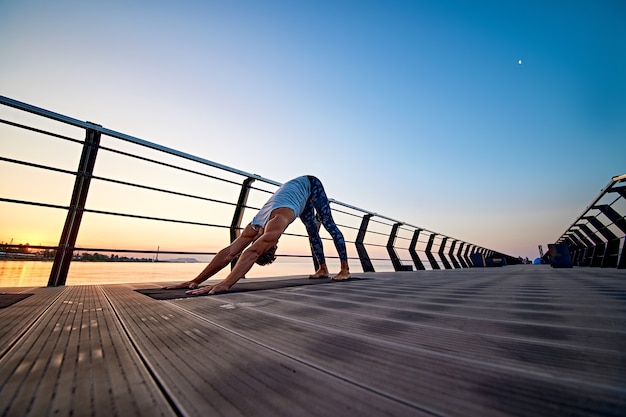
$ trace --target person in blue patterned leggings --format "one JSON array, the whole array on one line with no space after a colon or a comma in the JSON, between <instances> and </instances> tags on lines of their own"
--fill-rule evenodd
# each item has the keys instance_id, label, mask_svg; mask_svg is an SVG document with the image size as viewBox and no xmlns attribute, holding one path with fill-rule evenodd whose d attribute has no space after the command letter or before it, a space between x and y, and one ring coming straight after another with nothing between
<instances>
[{"instance_id":1,"label":"person in blue patterned leggings","mask_svg":"<svg viewBox=\"0 0 626 417\"><path fill-rule=\"evenodd\" d=\"M316 218L317 216L332 237L340 259L340 272L331 279L336 280L344 280L350 278L345 242L342 234L333 220L328 199L320 180L313 176L302 176L293 179L284 184L272 195L238 237L228 246L220 251L197 277L190 281L177 285L165 287L165 289L188 288L187 293L195 295L206 293L213 294L226 291L247 273L255 262L263 266L274 261L278 240L288 226L298 217L302 220L308 233L312 251L318 262L319 268L309 279L329 278L329 272L326 263ZM227 277L219 283L199 288L199 284L217 273L238 256L237 262Z\"/></svg>"},{"instance_id":2,"label":"person in blue patterned leggings","mask_svg":"<svg viewBox=\"0 0 626 417\"><path fill-rule=\"evenodd\" d=\"M322 184L320 180L313 176L307 176L310 183L310 196L300 217L306 228L313 254L316 258L321 268L309 278L319 278L328 277L329 275L326 265L322 241L319 234L319 229L315 213L325 228L329 233L333 240L341 262L347 266L347 256L346 247L343 235L333 220L330 207L329 202Z\"/></svg>"}]
</instances>

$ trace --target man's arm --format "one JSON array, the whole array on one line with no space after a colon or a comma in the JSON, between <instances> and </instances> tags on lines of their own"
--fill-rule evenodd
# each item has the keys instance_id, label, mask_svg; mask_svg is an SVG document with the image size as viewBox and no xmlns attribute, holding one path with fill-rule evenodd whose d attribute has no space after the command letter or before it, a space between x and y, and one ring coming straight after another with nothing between
<instances>
[{"instance_id":1,"label":"man's arm","mask_svg":"<svg viewBox=\"0 0 626 417\"><path fill-rule=\"evenodd\" d=\"M164 289L181 289L183 288L194 289L198 288L198 285L217 273L225 267L249 245L257 236L259 232L254 229L249 224L242 232L240 236L235 239L231 244L217 253L216 255L198 276L192 280L176 285L164 287Z\"/></svg>"},{"instance_id":2,"label":"man's arm","mask_svg":"<svg viewBox=\"0 0 626 417\"><path fill-rule=\"evenodd\" d=\"M226 291L248 272L254 264L260 255L278 243L279 238L294 218L293 210L286 208L280 208L273 211L271 217L266 226L264 233L246 250L242 253L233 269L227 277L219 283L212 286L208 286L189 291L186 293L196 295L206 293L213 294Z\"/></svg>"}]
</instances>

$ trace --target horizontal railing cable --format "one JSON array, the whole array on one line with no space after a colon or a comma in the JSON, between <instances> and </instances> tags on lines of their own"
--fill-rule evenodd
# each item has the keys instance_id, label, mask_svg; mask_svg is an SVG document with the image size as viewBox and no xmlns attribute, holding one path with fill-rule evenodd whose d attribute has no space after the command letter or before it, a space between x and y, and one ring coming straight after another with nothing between
<instances>
[{"instance_id":1,"label":"horizontal railing cable","mask_svg":"<svg viewBox=\"0 0 626 417\"><path fill-rule=\"evenodd\" d=\"M0 119L0 123L23 130L80 144L83 148L78 170L71 170L0 156L0 162L24 166L74 176L75 180L72 202L68 206L1 197L0 202L28 205L67 210L66 227L73 227L73 231L66 235L65 229L57 247L66 259L71 256L72 250L94 250L124 253L147 253L207 255L212 253L180 250L168 252L142 249L116 248L83 248L76 244L75 237L78 231L83 214L97 215L225 229L229 229L231 242L243 229L241 223L246 210L259 210L255 203L259 193L268 195L273 194L272 187L280 187L281 183L267 178L109 129L94 123L82 121L5 97L0 96L0 104L84 130L87 136L84 141L14 121ZM461 256L461 249L466 242L331 198L330 203L334 214L343 215L337 225L343 230L357 232L356 240L346 239L346 243L355 245L364 270L372 268L367 266L368 260L391 262L395 270L406 270L406 265L398 265L398 260L413 264L420 270L420 260L415 261L417 252L426 253L430 259L424 262L430 265L431 255L445 254L452 258ZM235 208L230 215L218 208L204 211L205 215L218 222L199 221L188 218L180 218L167 212L156 215L148 215L135 209L124 209L104 210L87 203L87 193L90 187L99 186L105 183L146 191L142 196L160 194L222 205ZM191 179L202 178L239 187L239 200L223 198L200 191L188 191L175 187L151 183L153 176L149 179L123 177L119 173L98 175L94 167L99 167L101 155L106 153L122 157L123 167L143 166L132 162L137 161L148 164L146 168L161 167L176 173L191 174ZM480 246L469 244L465 247L473 253L477 251L487 256L493 254L507 256ZM389 257L382 258L374 251L375 257L369 257L364 247L388 250ZM410 252L412 260L401 259L392 253L392 248ZM53 281L52 274L48 285L62 285L65 279L57 274ZM114 142L111 138L143 148L129 151L130 147ZM280 254L281 257L300 257L311 258L310 254ZM285 233L285 235L300 238L309 238L305 233ZM58 271L65 269L66 261L60 258ZM107 162L120 164L117 158L103 160ZM247 201L253 191L255 199L251 205ZM375 243L385 236L387 243ZM458 252L451 253L459 242ZM107 139L106 145L101 143L101 139ZM222 171L215 174L212 169ZM322 240L332 240L326 236ZM74 236L71 241L65 239ZM326 256L333 259L338 257Z\"/></svg>"},{"instance_id":2,"label":"horizontal railing cable","mask_svg":"<svg viewBox=\"0 0 626 417\"><path fill-rule=\"evenodd\" d=\"M0 103L55 120L86 129L90 129L115 138L168 154L180 157L184 159L201 163L229 172L278 186L282 185L282 183L240 170L203 158L199 157L164 146L155 144L151 142L125 134L111 130L90 122L85 122L15 100L0 95ZM330 198L330 202L383 219L404 224L427 232L437 234L436 232L404 222L367 210ZM450 236L439 234L437 235L454 239Z\"/></svg>"},{"instance_id":3,"label":"horizontal railing cable","mask_svg":"<svg viewBox=\"0 0 626 417\"><path fill-rule=\"evenodd\" d=\"M152 163L169 168L204 177L209 178L239 186L241 185L240 183L208 174L198 171L182 167L161 161L139 155L137 155L104 146L100 146L99 149L107 151L138 160Z\"/></svg>"},{"instance_id":4,"label":"horizontal railing cable","mask_svg":"<svg viewBox=\"0 0 626 417\"><path fill-rule=\"evenodd\" d=\"M11 158L1 157L0 155L0 161L26 166L57 172L72 175L78 175L77 171L72 171L60 168L34 163L26 161L16 160Z\"/></svg>"},{"instance_id":5,"label":"horizontal railing cable","mask_svg":"<svg viewBox=\"0 0 626 417\"><path fill-rule=\"evenodd\" d=\"M205 201L218 203L226 205L234 206L238 205L236 203L222 200L219 200L207 197L185 193L169 190L159 188L135 183L130 183L125 181L117 180L109 178L97 176L92 176L92 179L131 187L141 189L163 193L173 195L195 199Z\"/></svg>"},{"instance_id":6,"label":"horizontal railing cable","mask_svg":"<svg viewBox=\"0 0 626 417\"><path fill-rule=\"evenodd\" d=\"M54 137L75 143L80 144L84 144L83 140L73 138L48 131L36 128L18 123L9 121L4 119L0 119L0 123L1 123L17 127L37 133L46 135Z\"/></svg>"},{"instance_id":7,"label":"horizontal railing cable","mask_svg":"<svg viewBox=\"0 0 626 417\"><path fill-rule=\"evenodd\" d=\"M116 216L139 219L147 220L168 222L173 223L203 226L219 228L223 228L230 229L230 225L222 225L184 220L167 218L156 217L133 214L126 213L122 213L107 211L91 209L84 208L84 213L89 213L105 215Z\"/></svg>"},{"instance_id":8,"label":"horizontal railing cable","mask_svg":"<svg viewBox=\"0 0 626 417\"><path fill-rule=\"evenodd\" d=\"M60 209L65 210L69 210L71 206L65 206L53 204L38 202L23 200L0 197L0 202L4 202L25 205L29 205L42 207Z\"/></svg>"}]
</instances>

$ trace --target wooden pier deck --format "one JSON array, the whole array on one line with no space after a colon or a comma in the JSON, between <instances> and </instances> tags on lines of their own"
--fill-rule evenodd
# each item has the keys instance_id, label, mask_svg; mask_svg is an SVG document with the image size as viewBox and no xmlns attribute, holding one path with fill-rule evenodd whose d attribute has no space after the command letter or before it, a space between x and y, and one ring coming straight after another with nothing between
<instances>
[{"instance_id":1,"label":"wooden pier deck","mask_svg":"<svg viewBox=\"0 0 626 417\"><path fill-rule=\"evenodd\" d=\"M156 300L133 289L159 287L163 284L140 284L38 288L2 288L0 292L34 294L0 310L0 415L5 416L336 416L626 416L626 270L592 268L557 269L529 265L457 270L354 274L359 280L279 288L174 300Z\"/></svg>"}]
</instances>

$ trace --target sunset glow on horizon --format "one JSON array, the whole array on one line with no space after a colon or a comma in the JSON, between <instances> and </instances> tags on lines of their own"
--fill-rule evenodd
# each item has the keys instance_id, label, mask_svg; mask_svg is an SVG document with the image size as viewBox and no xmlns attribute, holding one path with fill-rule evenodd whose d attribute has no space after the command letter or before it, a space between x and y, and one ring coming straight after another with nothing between
<instances>
[{"instance_id":1,"label":"sunset glow on horizon","mask_svg":"<svg viewBox=\"0 0 626 417\"><path fill-rule=\"evenodd\" d=\"M304 173L319 176L331 198L395 219L514 256L538 257L537 245L555 241L612 176L626 172L626 32L623 27L626 10L618 1L580 2L533 1L518 3L486 1L351 2L263 2L223 3L190 1L153 5L133 1L93 3L64 0L57 2L25 1L0 3L0 95L85 121L282 183ZM138 250L179 250L215 252L228 243L233 207L202 200L163 195L95 178L88 194L87 209L187 220L221 226L217 228L124 217L107 218L99 213L85 213L77 244L83 247L127 246ZM144 163L101 149L93 175L232 202L236 202L240 187ZM68 207L73 189L73 176L0 161L0 196ZM65 210L0 202L0 242L56 246L65 220ZM76 172L81 145L0 124L0 156ZM37 126L77 140L84 140L84 131L0 106L0 118ZM101 145L154 156L140 147L104 137ZM305 240L284 239L284 245L299 253L308 251ZM257 191L247 204L258 208L269 194ZM288 232L304 234L298 220ZM252 209L245 212L244 225L253 215ZM182 163L171 157L162 157L169 163ZM353 240L355 231L345 228Z\"/></svg>"}]
</instances>

